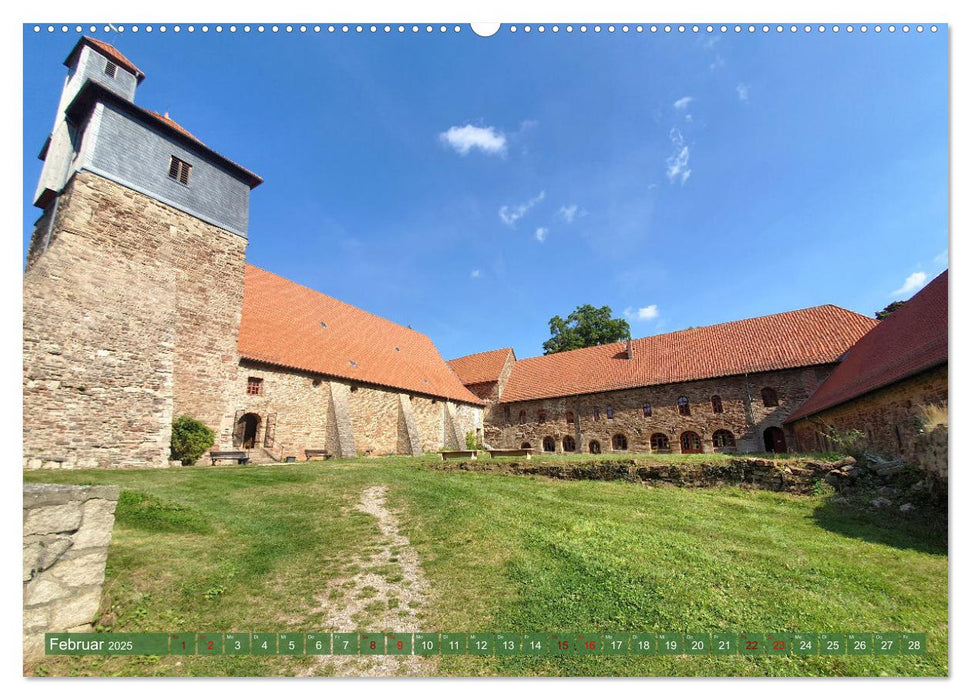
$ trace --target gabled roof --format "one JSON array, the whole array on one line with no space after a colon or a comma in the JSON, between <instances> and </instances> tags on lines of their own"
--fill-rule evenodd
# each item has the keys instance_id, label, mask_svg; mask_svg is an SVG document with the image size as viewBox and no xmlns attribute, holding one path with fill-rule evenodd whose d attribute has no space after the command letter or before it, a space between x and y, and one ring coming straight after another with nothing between
<instances>
[{"instance_id":1,"label":"gabled roof","mask_svg":"<svg viewBox=\"0 0 971 700\"><path fill-rule=\"evenodd\" d=\"M787 423L809 416L948 362L948 274L946 270L901 307L862 338L851 348L843 361L806 401L788 418Z\"/></svg>"},{"instance_id":2,"label":"gabled roof","mask_svg":"<svg viewBox=\"0 0 971 700\"><path fill-rule=\"evenodd\" d=\"M83 46L87 45L113 62L135 75L138 84L145 78L145 74L112 45L90 37L85 36L79 40L65 60L64 65L71 66L76 59L78 54Z\"/></svg>"},{"instance_id":3,"label":"gabled roof","mask_svg":"<svg viewBox=\"0 0 971 700\"><path fill-rule=\"evenodd\" d=\"M515 360L512 348L503 348L469 355L448 361L448 363L458 376L462 383L466 385L497 381L508 358L512 355Z\"/></svg>"},{"instance_id":4,"label":"gabled roof","mask_svg":"<svg viewBox=\"0 0 971 700\"><path fill-rule=\"evenodd\" d=\"M879 322L873 319L832 305L821 306L632 340L633 359L629 359L624 342L518 360L514 366L502 398L503 403L533 399L575 395L830 363L836 362L843 353Z\"/></svg>"},{"instance_id":5,"label":"gabled roof","mask_svg":"<svg viewBox=\"0 0 971 700\"><path fill-rule=\"evenodd\" d=\"M183 127L167 117L133 104L98 82L87 79L65 110L66 115L77 122L81 121L98 102L110 104L116 109L141 122L157 129L192 150L199 152L237 177L248 184L251 190L263 182L261 177L205 145Z\"/></svg>"},{"instance_id":6,"label":"gabled roof","mask_svg":"<svg viewBox=\"0 0 971 700\"><path fill-rule=\"evenodd\" d=\"M240 357L284 367L478 405L484 403L464 387L427 336L251 265L245 267L243 309L238 344Z\"/></svg>"}]
</instances>

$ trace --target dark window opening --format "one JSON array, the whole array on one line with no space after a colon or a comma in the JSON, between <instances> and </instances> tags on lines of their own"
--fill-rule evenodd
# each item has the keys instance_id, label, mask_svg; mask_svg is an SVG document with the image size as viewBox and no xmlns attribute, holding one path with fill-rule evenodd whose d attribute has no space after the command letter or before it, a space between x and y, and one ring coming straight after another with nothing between
<instances>
[{"instance_id":1,"label":"dark window opening","mask_svg":"<svg viewBox=\"0 0 971 700\"><path fill-rule=\"evenodd\" d=\"M611 406L607 406L606 409L606 416L608 419L612 419L614 414L613 410Z\"/></svg>"},{"instance_id":2,"label":"dark window opening","mask_svg":"<svg viewBox=\"0 0 971 700\"><path fill-rule=\"evenodd\" d=\"M168 176L184 185L188 186L191 167L191 165L171 155Z\"/></svg>"},{"instance_id":3,"label":"dark window opening","mask_svg":"<svg viewBox=\"0 0 971 700\"><path fill-rule=\"evenodd\" d=\"M718 395L712 395L711 399L712 412L718 414L723 413L723 407L721 397Z\"/></svg>"},{"instance_id":4,"label":"dark window opening","mask_svg":"<svg viewBox=\"0 0 971 700\"><path fill-rule=\"evenodd\" d=\"M598 440L591 440L589 443L589 452L592 454L601 454L601 446Z\"/></svg>"},{"instance_id":5,"label":"dark window opening","mask_svg":"<svg viewBox=\"0 0 971 700\"><path fill-rule=\"evenodd\" d=\"M548 436L543 438L542 444L544 452L555 452L555 441L552 437Z\"/></svg>"},{"instance_id":6,"label":"dark window opening","mask_svg":"<svg viewBox=\"0 0 971 700\"><path fill-rule=\"evenodd\" d=\"M547 414L546 410L542 409L541 408L538 412L538 421L539 423L543 423L545 422L547 418Z\"/></svg>"},{"instance_id":7,"label":"dark window opening","mask_svg":"<svg viewBox=\"0 0 971 700\"><path fill-rule=\"evenodd\" d=\"M764 387L761 391L762 400L765 407L773 407L778 406L778 395L776 391L769 387Z\"/></svg>"},{"instance_id":8,"label":"dark window opening","mask_svg":"<svg viewBox=\"0 0 971 700\"><path fill-rule=\"evenodd\" d=\"M505 406L503 410L504 419L507 423L510 422L511 418L511 410L509 406Z\"/></svg>"},{"instance_id":9,"label":"dark window opening","mask_svg":"<svg viewBox=\"0 0 971 700\"><path fill-rule=\"evenodd\" d=\"M895 425L894 427L898 449L898 450L902 451L903 449L902 441L902 437L898 426Z\"/></svg>"},{"instance_id":10,"label":"dark window opening","mask_svg":"<svg viewBox=\"0 0 971 700\"><path fill-rule=\"evenodd\" d=\"M531 447L531 443L527 442L523 442L521 445L520 449L527 450L532 449Z\"/></svg>"},{"instance_id":11,"label":"dark window opening","mask_svg":"<svg viewBox=\"0 0 971 700\"><path fill-rule=\"evenodd\" d=\"M117 65L110 61L107 61L104 70L105 75L112 78L116 78Z\"/></svg>"},{"instance_id":12,"label":"dark window opening","mask_svg":"<svg viewBox=\"0 0 971 700\"><path fill-rule=\"evenodd\" d=\"M569 423L574 423L575 421L575 417L573 412L571 411L567 411L566 414L566 422Z\"/></svg>"},{"instance_id":13,"label":"dark window opening","mask_svg":"<svg viewBox=\"0 0 971 700\"><path fill-rule=\"evenodd\" d=\"M263 387L263 379L256 377L249 377L247 383L247 387L246 391L247 395L261 395Z\"/></svg>"},{"instance_id":14,"label":"dark window opening","mask_svg":"<svg viewBox=\"0 0 971 700\"><path fill-rule=\"evenodd\" d=\"M736 444L734 435L728 430L721 429L715 431L712 438L714 448L734 448Z\"/></svg>"},{"instance_id":15,"label":"dark window opening","mask_svg":"<svg viewBox=\"0 0 971 700\"><path fill-rule=\"evenodd\" d=\"M645 403L643 406L643 417L652 417L652 407L650 403Z\"/></svg>"},{"instance_id":16,"label":"dark window opening","mask_svg":"<svg viewBox=\"0 0 971 700\"><path fill-rule=\"evenodd\" d=\"M576 444L574 438L570 436L564 436L562 443L564 452L574 452L576 449Z\"/></svg>"},{"instance_id":17,"label":"dark window opening","mask_svg":"<svg viewBox=\"0 0 971 700\"><path fill-rule=\"evenodd\" d=\"M622 434L615 434L612 439L612 445L614 450L618 450L623 451L628 449L628 442L626 436Z\"/></svg>"},{"instance_id":18,"label":"dark window opening","mask_svg":"<svg viewBox=\"0 0 971 700\"><path fill-rule=\"evenodd\" d=\"M652 452L670 452L670 445L668 435L661 433L654 433L651 437L650 441Z\"/></svg>"},{"instance_id":19,"label":"dark window opening","mask_svg":"<svg viewBox=\"0 0 971 700\"><path fill-rule=\"evenodd\" d=\"M527 421L527 414L525 410L521 410L519 413L519 423L524 425Z\"/></svg>"},{"instance_id":20,"label":"dark window opening","mask_svg":"<svg viewBox=\"0 0 971 700\"><path fill-rule=\"evenodd\" d=\"M678 410L679 414L683 416L690 416L690 406L688 398L684 396L679 397L677 402Z\"/></svg>"},{"instance_id":21,"label":"dark window opening","mask_svg":"<svg viewBox=\"0 0 971 700\"><path fill-rule=\"evenodd\" d=\"M600 411L599 407L594 407L593 412L593 416L595 421L599 421L600 419Z\"/></svg>"}]
</instances>

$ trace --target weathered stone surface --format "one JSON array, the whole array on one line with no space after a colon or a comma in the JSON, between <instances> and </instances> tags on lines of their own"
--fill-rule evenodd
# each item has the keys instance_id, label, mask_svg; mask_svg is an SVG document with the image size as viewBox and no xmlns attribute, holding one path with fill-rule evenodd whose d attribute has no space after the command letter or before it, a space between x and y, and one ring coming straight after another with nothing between
<instances>
[{"instance_id":1,"label":"weathered stone surface","mask_svg":"<svg viewBox=\"0 0 971 700\"><path fill-rule=\"evenodd\" d=\"M93 547L82 551L86 552L61 559L47 570L49 574L63 585L70 588L93 585L101 585L104 580L105 566L107 558L107 551L106 547Z\"/></svg>"},{"instance_id":2,"label":"weathered stone surface","mask_svg":"<svg viewBox=\"0 0 971 700\"><path fill-rule=\"evenodd\" d=\"M764 431L770 427L782 428L786 417L810 395L833 369L830 365L605 392L580 396L499 404L486 425L485 439L491 444L516 449L525 443L538 450L544 449L544 437L551 440L556 453L567 452L565 437L573 440L576 452L589 453L595 441L602 453L652 452L652 436L659 434L667 438L669 452L681 453L681 436L688 431L697 433L703 452L766 452ZM713 437L717 430L729 430L736 443L734 448L715 447ZM760 390L765 387L774 389L778 396L778 406L764 406ZM690 415L682 415L677 408L680 396L688 397ZM614 437L624 436L627 447L615 447ZM721 412L714 411L713 396L720 397ZM573 422L568 422L568 412L573 414ZM650 415L644 414L649 404Z\"/></svg>"},{"instance_id":3,"label":"weathered stone surface","mask_svg":"<svg viewBox=\"0 0 971 700\"><path fill-rule=\"evenodd\" d=\"M38 541L25 542L23 553L23 581L29 581L34 575L51 567L72 545L71 537L61 536L56 536L52 538L45 538Z\"/></svg>"},{"instance_id":4,"label":"weathered stone surface","mask_svg":"<svg viewBox=\"0 0 971 700\"><path fill-rule=\"evenodd\" d=\"M69 502L59 505L41 506L24 511L24 532L34 534L47 534L71 532L77 530L81 522L82 510L80 502Z\"/></svg>"},{"instance_id":5,"label":"weathered stone surface","mask_svg":"<svg viewBox=\"0 0 971 700\"><path fill-rule=\"evenodd\" d=\"M48 577L34 579L25 585L23 594L24 598L24 605L37 605L50 602L58 599L67 597L70 592L69 588L63 585L55 579Z\"/></svg>"},{"instance_id":6,"label":"weathered stone surface","mask_svg":"<svg viewBox=\"0 0 971 700\"><path fill-rule=\"evenodd\" d=\"M66 629L74 626L90 624L97 612L100 605L101 593L101 586L95 586L87 589L83 589L77 593L68 601L53 608L50 620L52 630Z\"/></svg>"},{"instance_id":7,"label":"weathered stone surface","mask_svg":"<svg viewBox=\"0 0 971 700\"><path fill-rule=\"evenodd\" d=\"M881 496L871 501L870 505L876 508L884 508L893 504L889 499Z\"/></svg>"},{"instance_id":8,"label":"weathered stone surface","mask_svg":"<svg viewBox=\"0 0 971 700\"><path fill-rule=\"evenodd\" d=\"M114 520L114 513L117 501L105 499L90 499L84 503L81 529L74 536L74 549L82 549L91 547L106 548L109 543Z\"/></svg>"}]
</instances>

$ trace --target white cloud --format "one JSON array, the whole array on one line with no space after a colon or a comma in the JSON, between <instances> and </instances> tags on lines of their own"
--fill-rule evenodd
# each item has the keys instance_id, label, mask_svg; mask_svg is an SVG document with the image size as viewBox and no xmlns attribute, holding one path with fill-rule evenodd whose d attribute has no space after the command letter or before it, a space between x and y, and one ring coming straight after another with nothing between
<instances>
[{"instance_id":1,"label":"white cloud","mask_svg":"<svg viewBox=\"0 0 971 700\"><path fill-rule=\"evenodd\" d=\"M688 167L690 155L690 148L685 144L683 136L679 130L674 127L669 134L674 150L673 154L666 160L667 168L667 176L670 182L679 181L683 185L690 176L692 171Z\"/></svg>"},{"instance_id":2,"label":"white cloud","mask_svg":"<svg viewBox=\"0 0 971 700\"><path fill-rule=\"evenodd\" d=\"M674 108L679 110L683 110L687 108L690 102L694 101L694 97L686 96L679 99L673 103Z\"/></svg>"},{"instance_id":3,"label":"white cloud","mask_svg":"<svg viewBox=\"0 0 971 700\"><path fill-rule=\"evenodd\" d=\"M578 216L582 216L586 214L577 204L572 204L570 205L565 205L560 207L558 214L562 220L568 223L572 223Z\"/></svg>"},{"instance_id":4,"label":"white cloud","mask_svg":"<svg viewBox=\"0 0 971 700\"><path fill-rule=\"evenodd\" d=\"M945 249L939 254L934 258L934 262L940 265L948 265L949 253L948 249Z\"/></svg>"},{"instance_id":5,"label":"white cloud","mask_svg":"<svg viewBox=\"0 0 971 700\"><path fill-rule=\"evenodd\" d=\"M545 227L538 227L535 232L535 237L537 241L541 243L545 241L548 235L549 230Z\"/></svg>"},{"instance_id":6,"label":"white cloud","mask_svg":"<svg viewBox=\"0 0 971 700\"><path fill-rule=\"evenodd\" d=\"M715 58L709 66L709 71L714 71L724 67L725 63L724 59L720 54L716 54Z\"/></svg>"},{"instance_id":7,"label":"white cloud","mask_svg":"<svg viewBox=\"0 0 971 700\"><path fill-rule=\"evenodd\" d=\"M902 286L898 289L892 292L889 296L899 296L908 295L918 290L923 287L927 280L927 274L921 271L917 271L910 274L905 280Z\"/></svg>"},{"instance_id":8,"label":"white cloud","mask_svg":"<svg viewBox=\"0 0 971 700\"><path fill-rule=\"evenodd\" d=\"M739 83L736 87L736 91L739 101L747 102L749 98L749 85L743 83Z\"/></svg>"},{"instance_id":9,"label":"white cloud","mask_svg":"<svg viewBox=\"0 0 971 700\"><path fill-rule=\"evenodd\" d=\"M501 220L508 226L515 226L516 222L524 216L533 207L545 198L545 190L528 201L514 206L504 205L500 208L498 213Z\"/></svg>"},{"instance_id":10,"label":"white cloud","mask_svg":"<svg viewBox=\"0 0 971 700\"><path fill-rule=\"evenodd\" d=\"M659 317L659 310L657 304L653 304L635 309L631 307L626 308L623 313L626 317L642 321L646 321L656 319Z\"/></svg>"},{"instance_id":11,"label":"white cloud","mask_svg":"<svg viewBox=\"0 0 971 700\"><path fill-rule=\"evenodd\" d=\"M478 127L467 123L464 127L453 126L446 131L439 134L440 140L452 148L461 155L466 155L473 149L477 149L489 155L504 155L506 151L506 137L502 132L498 132L492 127Z\"/></svg>"},{"instance_id":12,"label":"white cloud","mask_svg":"<svg viewBox=\"0 0 971 700\"><path fill-rule=\"evenodd\" d=\"M473 279L477 279L481 277L481 272L479 269L475 269L471 271L470 276Z\"/></svg>"}]
</instances>

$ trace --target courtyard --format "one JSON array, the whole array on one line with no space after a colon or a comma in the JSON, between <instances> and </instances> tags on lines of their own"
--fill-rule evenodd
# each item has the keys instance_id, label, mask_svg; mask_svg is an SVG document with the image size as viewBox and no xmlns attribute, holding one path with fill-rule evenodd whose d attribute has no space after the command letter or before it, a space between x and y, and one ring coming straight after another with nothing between
<instances>
[{"instance_id":1,"label":"courtyard","mask_svg":"<svg viewBox=\"0 0 971 700\"><path fill-rule=\"evenodd\" d=\"M825 488L807 496L732 488L652 488L624 482L556 481L545 478L435 469L437 455L416 458L352 459L282 465L151 470L39 471L25 473L24 481L119 485L122 489L110 548L98 629L113 632L302 632L325 631L558 632L634 631L771 632L927 632L926 656L657 656L587 657L470 656L341 658L276 656L49 658L24 670L33 675L359 675L800 676L945 675L947 671L947 523L923 511L901 515L834 500Z\"/></svg>"}]
</instances>

